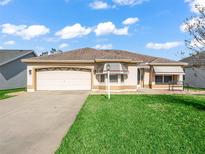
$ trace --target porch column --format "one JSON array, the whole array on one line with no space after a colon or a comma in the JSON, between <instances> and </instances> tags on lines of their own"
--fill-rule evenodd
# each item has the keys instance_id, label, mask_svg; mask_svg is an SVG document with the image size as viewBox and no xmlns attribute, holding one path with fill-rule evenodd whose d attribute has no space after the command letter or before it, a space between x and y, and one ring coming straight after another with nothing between
<instances>
[{"instance_id":1,"label":"porch column","mask_svg":"<svg viewBox=\"0 0 205 154\"><path fill-rule=\"evenodd\" d=\"M91 72L91 90L95 89L94 88L94 69L92 69Z\"/></svg>"},{"instance_id":2,"label":"porch column","mask_svg":"<svg viewBox=\"0 0 205 154\"><path fill-rule=\"evenodd\" d=\"M119 73L118 78L118 85L122 84L121 83L121 75Z\"/></svg>"},{"instance_id":3,"label":"porch column","mask_svg":"<svg viewBox=\"0 0 205 154\"><path fill-rule=\"evenodd\" d=\"M180 82L183 81L183 75L181 75L183 74L179 75L179 80Z\"/></svg>"},{"instance_id":4,"label":"porch column","mask_svg":"<svg viewBox=\"0 0 205 154\"><path fill-rule=\"evenodd\" d=\"M141 77L141 72L138 66L137 68L137 72L136 70L137 74L137 91L140 87ZM138 83L138 81L139 81L139 82Z\"/></svg>"},{"instance_id":5,"label":"porch column","mask_svg":"<svg viewBox=\"0 0 205 154\"><path fill-rule=\"evenodd\" d=\"M153 77L153 68L154 67L150 66L150 75L149 82L149 86L152 90Z\"/></svg>"}]
</instances>

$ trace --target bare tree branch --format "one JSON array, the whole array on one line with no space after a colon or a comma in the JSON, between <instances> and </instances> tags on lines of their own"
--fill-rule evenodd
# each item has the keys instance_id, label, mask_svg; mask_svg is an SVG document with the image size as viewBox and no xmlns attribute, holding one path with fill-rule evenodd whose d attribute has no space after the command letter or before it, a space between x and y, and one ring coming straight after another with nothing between
<instances>
[{"instance_id":1,"label":"bare tree branch","mask_svg":"<svg viewBox=\"0 0 205 154\"><path fill-rule=\"evenodd\" d=\"M190 33L191 39L189 40L185 40L185 44L188 49L196 53L196 52L198 53L204 51L205 51L205 7L204 7L200 5L195 5L195 6L199 13L195 16L193 16L189 18L187 18L184 24L185 24L185 30Z\"/></svg>"}]
</instances>

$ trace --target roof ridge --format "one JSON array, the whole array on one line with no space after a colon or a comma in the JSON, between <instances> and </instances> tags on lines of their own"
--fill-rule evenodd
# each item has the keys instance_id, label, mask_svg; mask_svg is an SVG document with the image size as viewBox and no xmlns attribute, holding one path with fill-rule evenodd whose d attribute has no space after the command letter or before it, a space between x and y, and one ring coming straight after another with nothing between
<instances>
[{"instance_id":1,"label":"roof ridge","mask_svg":"<svg viewBox=\"0 0 205 154\"><path fill-rule=\"evenodd\" d=\"M28 51L35 51L33 50L29 50L28 48L28 50L14 49L0 49L0 52L4 52L5 50L5 52L12 51L10 52L15 52Z\"/></svg>"}]
</instances>

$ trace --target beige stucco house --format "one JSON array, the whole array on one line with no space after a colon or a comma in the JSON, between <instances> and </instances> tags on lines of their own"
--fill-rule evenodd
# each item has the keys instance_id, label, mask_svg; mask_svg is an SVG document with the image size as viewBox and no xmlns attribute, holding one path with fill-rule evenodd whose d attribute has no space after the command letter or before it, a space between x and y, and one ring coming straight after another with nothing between
<instances>
[{"instance_id":1,"label":"beige stucco house","mask_svg":"<svg viewBox=\"0 0 205 154\"><path fill-rule=\"evenodd\" d=\"M107 66L110 65L110 78L111 90L124 90L135 91L140 88L166 89L170 88L170 85L182 90L182 83L184 72L183 67L188 64L183 62L179 62L167 59L156 57L149 56L126 51L118 50L98 50L90 48L84 48L67 52L50 55L46 56L42 56L23 60L27 65L27 90L31 92L38 90L93 90L91 91L100 90L106 90L107 84Z\"/></svg>"}]
</instances>

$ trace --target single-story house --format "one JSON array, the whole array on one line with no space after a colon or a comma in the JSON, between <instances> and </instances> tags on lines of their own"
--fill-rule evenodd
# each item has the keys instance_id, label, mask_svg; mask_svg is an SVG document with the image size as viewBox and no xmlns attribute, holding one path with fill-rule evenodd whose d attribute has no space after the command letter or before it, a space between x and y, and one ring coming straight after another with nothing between
<instances>
[{"instance_id":1,"label":"single-story house","mask_svg":"<svg viewBox=\"0 0 205 154\"><path fill-rule=\"evenodd\" d=\"M185 74L186 72L184 83L185 81L185 86L193 87L198 88L205 88L205 51L197 54L195 54L189 57L183 59L180 61L188 63L188 66L185 67Z\"/></svg>"},{"instance_id":2,"label":"single-story house","mask_svg":"<svg viewBox=\"0 0 205 154\"><path fill-rule=\"evenodd\" d=\"M168 89L170 85L170 83L180 89L182 89L182 83L184 72L183 67L187 64L185 63L162 58L149 56L126 51L118 50L99 50L91 48L83 48L71 51L50 55L37 57L23 60L27 65L27 87L28 91L45 90L106 90L107 86L107 67L110 66L110 78L111 90L136 90L139 88Z\"/></svg>"},{"instance_id":3,"label":"single-story house","mask_svg":"<svg viewBox=\"0 0 205 154\"><path fill-rule=\"evenodd\" d=\"M27 79L26 74L27 74L26 67L27 69L26 64L21 62L21 59L36 57L36 53L35 55L34 51L28 50L0 50L0 90L22 88L26 87L27 84L26 79Z\"/></svg>"}]
</instances>

